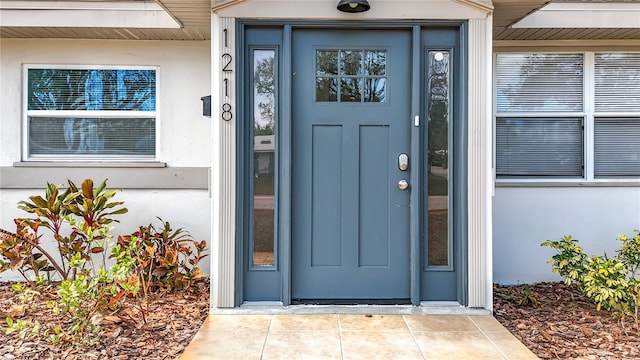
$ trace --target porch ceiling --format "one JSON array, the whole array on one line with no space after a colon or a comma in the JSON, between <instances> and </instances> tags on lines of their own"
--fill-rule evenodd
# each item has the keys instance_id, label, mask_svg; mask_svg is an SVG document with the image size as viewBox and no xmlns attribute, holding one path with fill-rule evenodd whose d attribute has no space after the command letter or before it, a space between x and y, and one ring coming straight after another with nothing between
<instances>
[{"instance_id":1,"label":"porch ceiling","mask_svg":"<svg viewBox=\"0 0 640 360\"><path fill-rule=\"evenodd\" d=\"M162 7L176 20L181 24L181 28L117 28L95 27L12 27L0 26L0 38L57 38L80 39L116 39L139 40L210 40L211 0L88 0L92 2L154 2ZM87 2L87 0L65 0L64 3ZM24 3L35 2L43 2L35 0L25 0Z\"/></svg>"},{"instance_id":2,"label":"porch ceiling","mask_svg":"<svg viewBox=\"0 0 640 360\"><path fill-rule=\"evenodd\" d=\"M620 39L640 39L640 20L636 28L512 28L511 26L524 17L551 2L578 3L604 3L608 2L615 3L634 2L638 0L493 0L494 6L494 13L493 36L494 40L565 40Z\"/></svg>"},{"instance_id":3,"label":"porch ceiling","mask_svg":"<svg viewBox=\"0 0 640 360\"><path fill-rule=\"evenodd\" d=\"M120 39L143 40L210 40L210 12L212 0L146 0L156 3L165 8L168 13L180 23L183 27L174 29L169 28L155 29L144 28L64 27L14 27L0 26L0 38L60 38L83 39ZM637 0L497 0L493 0L495 9L494 14L493 34L494 40L554 40L569 39L573 40L590 39L640 39L640 27L619 29L613 28L568 29L552 28L515 29L511 27L514 23L548 3L552 1L559 2L632 2ZM95 2L104 1L124 1L122 0L90 0ZM78 2L87 0L67 0L66 2ZM24 0L25 4L34 0ZM375 0L372 0L372 6L375 6Z\"/></svg>"}]
</instances>

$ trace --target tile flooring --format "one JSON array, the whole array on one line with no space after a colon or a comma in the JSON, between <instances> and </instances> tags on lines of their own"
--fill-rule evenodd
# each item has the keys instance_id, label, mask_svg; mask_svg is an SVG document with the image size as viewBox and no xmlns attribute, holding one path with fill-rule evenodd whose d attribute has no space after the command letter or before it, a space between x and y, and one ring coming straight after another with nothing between
<instances>
[{"instance_id":1,"label":"tile flooring","mask_svg":"<svg viewBox=\"0 0 640 360\"><path fill-rule=\"evenodd\" d=\"M211 359L265 359L433 359L538 359L529 350L491 316L487 315L410 315L388 314L384 315L354 314L231 314L212 314L182 356L180 360Z\"/></svg>"}]
</instances>

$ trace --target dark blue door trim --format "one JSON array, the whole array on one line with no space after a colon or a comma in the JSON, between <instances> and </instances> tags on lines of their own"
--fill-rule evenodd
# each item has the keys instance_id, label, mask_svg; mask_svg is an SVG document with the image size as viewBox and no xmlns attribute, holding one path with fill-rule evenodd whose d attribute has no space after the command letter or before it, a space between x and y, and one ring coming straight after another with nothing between
<instances>
[{"instance_id":1,"label":"dark blue door trim","mask_svg":"<svg viewBox=\"0 0 640 360\"><path fill-rule=\"evenodd\" d=\"M427 40L423 34L425 29L445 28L457 30L457 51L455 75L455 95L453 108L456 134L452 140L460 155L456 160L454 172L459 180L454 182L452 191L461 195L454 198L451 206L455 212L455 220L452 230L456 239L456 255L454 261L456 272L456 300L463 305L467 303L467 183L467 129L466 125L467 111L467 23L458 21L427 21L417 22L395 21L365 21L355 23L351 21L332 21L310 22L305 20L284 22L243 19L237 22L236 56L238 69L242 69L247 60L245 54L247 47L245 31L248 26L275 29L281 31L280 42L280 109L278 128L279 146L279 164L278 168L279 186L277 195L279 204L277 219L279 252L279 261L276 282L269 281L269 286L274 286L280 297L262 300L278 300L288 306L291 302L291 196L291 53L291 36L293 28L342 29L368 29L400 28L412 30L412 74L421 74L424 70L423 55ZM237 71L236 107L237 111L237 196L236 225L237 232L236 253L236 306L247 300L243 290L246 285L245 267L248 248L246 241L248 234L247 221L252 220L245 205L250 194L243 180L249 165L245 163L246 151L250 137L246 136L249 112L244 101L249 86L245 71ZM424 96L423 75L414 75L411 84L411 110L413 119L406 119L411 125L412 186L411 204L420 204L425 195L421 193L425 183L420 177L422 161L418 161L423 152L425 116L423 102ZM411 207L410 279L411 287L411 302L415 305L429 298L425 294L424 271L424 226L421 222L423 209L421 205ZM419 115L419 125L415 126L415 115Z\"/></svg>"}]
</instances>

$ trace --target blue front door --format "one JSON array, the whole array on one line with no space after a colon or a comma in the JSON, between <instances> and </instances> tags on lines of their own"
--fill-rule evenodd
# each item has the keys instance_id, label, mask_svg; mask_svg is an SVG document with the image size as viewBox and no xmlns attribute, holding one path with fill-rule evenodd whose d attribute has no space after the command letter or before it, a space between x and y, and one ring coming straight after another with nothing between
<instances>
[{"instance_id":1,"label":"blue front door","mask_svg":"<svg viewBox=\"0 0 640 360\"><path fill-rule=\"evenodd\" d=\"M411 32L407 30L330 30L295 29L292 36L292 90L291 215L291 297L293 301L336 300L388 300L405 303L410 297L410 188L403 189L399 184L410 179L410 168L404 166L405 158L403 154L410 155L410 125Z\"/></svg>"}]
</instances>

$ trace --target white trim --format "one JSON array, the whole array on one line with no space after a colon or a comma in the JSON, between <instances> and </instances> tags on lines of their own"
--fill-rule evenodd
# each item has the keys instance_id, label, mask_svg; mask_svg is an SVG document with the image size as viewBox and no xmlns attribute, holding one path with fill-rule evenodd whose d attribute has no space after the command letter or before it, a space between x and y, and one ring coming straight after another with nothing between
<instances>
[{"instance_id":1,"label":"white trim","mask_svg":"<svg viewBox=\"0 0 640 360\"><path fill-rule=\"evenodd\" d=\"M493 203L492 199L495 194L495 172L492 159L493 153L493 122L489 120L492 119L493 87L492 42L493 16L489 15L486 21L485 30L487 34L485 42L485 76L484 80L485 92L485 110L483 122L485 127L485 134L484 153L486 165L484 167L485 175L485 193L486 199L484 212L485 220L485 244L486 248L485 255L486 277L485 284L486 298L485 307L493 312L493 216Z\"/></svg>"},{"instance_id":2,"label":"white trim","mask_svg":"<svg viewBox=\"0 0 640 360\"><path fill-rule=\"evenodd\" d=\"M220 158L221 146L215 144L220 144L220 130L216 123L219 116L219 110L217 104L219 105L220 87L215 84L220 84L221 78L221 74L213 69L220 69L220 59L217 55L217 51L220 47L220 18L217 13L212 13L211 20L211 93L211 118L212 122L211 129L212 159L210 174L211 221L210 271L210 309L218 308L220 303L219 288L220 270L219 272L218 264L220 257L220 242L219 231L221 224L221 217L220 215L223 210L219 201L220 195L220 185L221 173Z\"/></svg>"},{"instance_id":3,"label":"white trim","mask_svg":"<svg viewBox=\"0 0 640 360\"><path fill-rule=\"evenodd\" d=\"M514 24L513 28L640 28L640 4L632 2L618 3L611 2L603 3L572 2L570 3L558 3L552 2L525 17Z\"/></svg>"},{"instance_id":4,"label":"white trim","mask_svg":"<svg viewBox=\"0 0 640 360\"><path fill-rule=\"evenodd\" d=\"M476 5L472 6L471 1L459 0L377 0L371 3L371 9L363 13L343 13L336 9L337 1L331 0L247 0L241 1L226 2L213 6L213 10L221 16L240 18L270 19L339 20L413 20L417 19L440 20L451 20L486 19L490 10L473 0Z\"/></svg>"},{"instance_id":5,"label":"white trim","mask_svg":"<svg viewBox=\"0 0 640 360\"><path fill-rule=\"evenodd\" d=\"M57 161L107 161L119 162L142 161L154 162L161 158L161 148L160 143L161 127L160 116L161 98L160 94L161 84L160 67L147 65L136 66L132 65L90 65L84 64L80 65L46 64L22 64L22 102L21 107L22 111L21 120L21 158L23 162L38 161L44 161L48 162ZM28 110L28 85L29 78L28 73L30 69L49 69L110 70L155 70L155 111L80 110ZM85 117L98 118L149 118L155 120L155 155L129 155L125 156L111 155L93 155L89 154L77 155L29 155L29 134L28 123L30 117L58 117L81 118Z\"/></svg>"},{"instance_id":6,"label":"white trim","mask_svg":"<svg viewBox=\"0 0 640 360\"><path fill-rule=\"evenodd\" d=\"M468 269L468 306L472 308L490 308L492 300L489 296L491 290L486 288L491 278L490 274L492 270L489 242L487 236L491 235L491 218L488 212L491 208L490 187L490 161L491 157L487 156L490 152L490 141L491 135L486 133L491 127L491 121L486 116L491 113L491 63L487 60L491 59L491 24L487 24L491 16L486 20L469 20L468 39L468 159ZM481 68L486 71L474 71Z\"/></svg>"},{"instance_id":7,"label":"white trim","mask_svg":"<svg viewBox=\"0 0 640 360\"><path fill-rule=\"evenodd\" d=\"M3 26L12 27L95 27L118 28L180 28L181 24L174 19L164 8L155 2L129 1L125 2L121 1L13 1L9 0L0 2L0 22Z\"/></svg>"},{"instance_id":8,"label":"white trim","mask_svg":"<svg viewBox=\"0 0 640 360\"><path fill-rule=\"evenodd\" d=\"M145 1L60 1L48 1L2 0L0 3L0 10L128 10L145 11L162 9L156 2Z\"/></svg>"},{"instance_id":9,"label":"white trim","mask_svg":"<svg viewBox=\"0 0 640 360\"><path fill-rule=\"evenodd\" d=\"M594 144L595 136L594 132L595 128L594 121L594 112L595 106L594 102L595 96L594 72L592 70L595 66L595 57L593 52L588 52L583 54L583 108L585 115L583 122L583 139L584 143L583 156L583 175L586 181L594 181L594 175L595 159Z\"/></svg>"},{"instance_id":10,"label":"white trim","mask_svg":"<svg viewBox=\"0 0 640 360\"><path fill-rule=\"evenodd\" d=\"M533 51L530 49L535 48L537 52L552 51L559 51L558 48L563 52L581 52L587 50L593 50L612 51L617 48L621 48L638 47L638 39L611 39L599 40L497 40L493 42L495 52L512 52Z\"/></svg>"},{"instance_id":11,"label":"white trim","mask_svg":"<svg viewBox=\"0 0 640 360\"><path fill-rule=\"evenodd\" d=\"M476 0L451 0L453 1L479 10L488 13L492 12L494 8L490 1ZM244 2L246 0L212 0L212 11L218 11L225 8L233 6L240 3Z\"/></svg>"},{"instance_id":12,"label":"white trim","mask_svg":"<svg viewBox=\"0 0 640 360\"><path fill-rule=\"evenodd\" d=\"M640 179L633 177L607 178L595 178L594 172L595 168L595 117L639 117L639 112L595 112L595 55L599 53L638 53L635 47L629 50L603 51L567 51L555 49L555 51L547 51L528 48L524 48L517 51L495 51L493 55L493 70L495 71L497 55L503 53L578 54L582 55L583 59L583 111L577 112L570 111L564 112L498 112L496 108L496 94L493 94L493 123L499 117L583 117L583 177L574 178L570 177L560 178L550 176L546 177L542 176L538 177L522 178L515 177L511 178L507 177L494 180L497 186L517 186L517 184L528 185L526 184L545 186L544 184L553 184L581 186L593 184L600 185L610 183L614 185L627 184L640 184ZM496 80L494 71L493 82L495 87ZM494 145L494 164L495 162L495 143Z\"/></svg>"},{"instance_id":13,"label":"white trim","mask_svg":"<svg viewBox=\"0 0 640 360\"><path fill-rule=\"evenodd\" d=\"M138 111L96 110L62 110L58 111L54 110L26 110L28 116L33 117L74 117L79 118L83 117L106 118L156 118L156 111Z\"/></svg>"},{"instance_id":14,"label":"white trim","mask_svg":"<svg viewBox=\"0 0 640 360\"><path fill-rule=\"evenodd\" d=\"M238 61L231 61L232 72L222 72L228 58L220 56L228 52L234 59L236 53L235 18L223 18L214 13L212 17L212 110L211 114L212 128L212 144L219 145L214 151L212 170L212 251L211 261L212 299L211 308L230 308L235 306L235 270L236 196L236 123L237 119L235 95L236 87L235 81L238 68ZM231 105L232 117L229 121L222 120L222 107L224 103ZM223 88L225 84L224 79L228 79L229 90L226 96ZM229 40L226 44L223 38L224 34L224 28Z\"/></svg>"}]
</instances>

